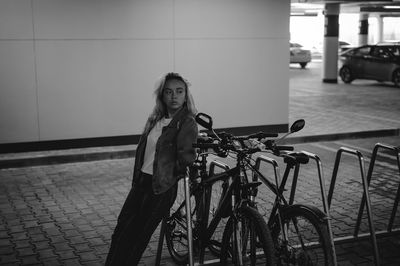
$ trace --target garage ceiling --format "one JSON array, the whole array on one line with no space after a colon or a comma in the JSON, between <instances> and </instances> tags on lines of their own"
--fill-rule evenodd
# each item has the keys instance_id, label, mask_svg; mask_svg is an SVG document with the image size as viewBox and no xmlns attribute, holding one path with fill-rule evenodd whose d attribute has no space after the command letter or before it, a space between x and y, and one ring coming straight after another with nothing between
<instances>
[{"instance_id":1,"label":"garage ceiling","mask_svg":"<svg viewBox=\"0 0 400 266\"><path fill-rule=\"evenodd\" d=\"M400 16L400 0L384 1L363 1L327 0L291 0L291 11L292 15L299 15L310 16L317 15L320 11L324 9L325 4L333 4L337 3L341 5L340 6L341 13L359 13L363 12L370 13L374 13L378 15L387 16Z\"/></svg>"}]
</instances>

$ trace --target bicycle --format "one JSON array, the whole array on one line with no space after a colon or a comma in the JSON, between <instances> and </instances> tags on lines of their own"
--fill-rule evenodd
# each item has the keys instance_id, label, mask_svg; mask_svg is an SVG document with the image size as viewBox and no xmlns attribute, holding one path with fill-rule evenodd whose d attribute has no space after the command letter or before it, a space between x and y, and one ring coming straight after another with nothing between
<instances>
[{"instance_id":1,"label":"bicycle","mask_svg":"<svg viewBox=\"0 0 400 266\"><path fill-rule=\"evenodd\" d=\"M336 260L334 246L329 230L328 216L315 206L303 204L293 204L299 172L300 165L309 163L309 159L308 155L302 152L295 152L292 146L277 145L277 141L271 139L262 141L256 140L252 140L254 145L261 147L260 152L264 151L269 152L276 156L281 157L286 165L282 181L278 176L279 171L275 169L274 174L274 179L272 182L258 170L258 165L252 165L249 161L249 167L253 173L252 181L256 182L260 180L276 195L268 221L275 247L276 256L278 260L278 265L325 265L327 266L336 265ZM304 128L305 121L301 119L293 123L288 134L282 137L281 139ZM294 172L289 201L284 196L285 187L292 168ZM277 169L277 164L275 160L267 157L261 157L266 161L270 162Z\"/></svg>"},{"instance_id":2,"label":"bicycle","mask_svg":"<svg viewBox=\"0 0 400 266\"><path fill-rule=\"evenodd\" d=\"M220 203L220 198L213 197L213 195L224 195L229 184L227 179L215 180L206 186L202 182L215 172L215 168L219 168L223 170L229 169L229 166L219 161L214 160L210 163L206 160L210 154L206 149L198 149L196 161L189 167L189 174L191 177L190 187L191 201L191 206L194 207L192 213L192 221L194 221L195 241L197 241L199 233L199 228L204 228L204 226L210 222L210 217L215 217L215 212ZM167 246L172 257L177 264L185 264L187 260L187 245L188 247L186 232L186 214L183 183L178 183L178 195L174 205L171 209L171 214L168 220L169 230L173 230L174 238L181 238L180 247L177 241L174 241L170 234L166 234L167 241ZM222 235L220 233L223 229L226 223L225 219L227 215L222 212L221 218L207 246L213 255L219 256L220 252ZM212 139L203 134L199 134L198 143L213 141ZM197 248L202 245L198 243ZM172 227L171 222L175 224ZM200 256L204 257L204 253Z\"/></svg>"},{"instance_id":3,"label":"bicycle","mask_svg":"<svg viewBox=\"0 0 400 266\"><path fill-rule=\"evenodd\" d=\"M282 181L280 181L276 170L275 173L275 180L271 181L260 172L254 162L250 155L242 158L244 166L253 173L252 182L257 182L260 180L276 195L268 222L275 247L275 252L279 265L323 265L330 266L336 264L336 260L334 246L329 229L329 217L323 212L314 206L303 204L293 204L300 164L308 164L309 158L307 154L300 152L294 152L294 146L277 145L280 140L264 140L262 131L260 134L251 135L246 137L238 137L230 136L225 138L240 142L241 147L247 147L248 154L252 154L256 151L263 152L267 152L284 159L286 166ZM285 188L290 172L293 168L295 169L289 202L284 195ZM293 123L290 129L290 132L281 138L282 139L291 134L299 131L304 127L305 121L301 119ZM255 186L250 193L253 207L256 207L255 198L259 186ZM221 253L221 263L226 255L224 251L225 241L224 242L225 232L224 234ZM230 148L220 144L217 148L228 152ZM277 162L269 158L270 162L277 167ZM223 139L220 143L231 143ZM250 146L245 144L246 140L250 142Z\"/></svg>"},{"instance_id":4,"label":"bicycle","mask_svg":"<svg viewBox=\"0 0 400 266\"><path fill-rule=\"evenodd\" d=\"M228 134L219 136L214 132L216 138L201 139L192 145L200 150L198 164L193 166L199 170L199 175L192 178L197 181L191 182L190 193L190 198L193 208L191 212L192 217L193 239L195 249L199 255L199 262L204 264L204 257L206 246L215 254L220 255L220 262L224 265L231 263L235 265L253 265L262 263L264 265L275 265L274 246L269 229L264 219L254 206L254 189L262 182L249 182L244 161L256 150L244 149L233 142L238 139L230 138ZM170 215L166 220L166 240L168 249L173 260L180 265L188 262L188 247L186 215L184 211L185 203L184 200ZM223 172L211 175L206 170L207 154L213 153L221 157L226 156L226 151L236 153L236 166ZM218 182L222 182L221 186L222 190L217 207L211 218L209 217L211 192L213 186ZM196 121L205 128L212 129L212 118L201 113L196 116ZM213 239L213 235L224 216L228 218L223 232L222 241ZM277 134L263 134L263 137L274 136ZM211 148L213 152L204 152Z\"/></svg>"}]
</instances>

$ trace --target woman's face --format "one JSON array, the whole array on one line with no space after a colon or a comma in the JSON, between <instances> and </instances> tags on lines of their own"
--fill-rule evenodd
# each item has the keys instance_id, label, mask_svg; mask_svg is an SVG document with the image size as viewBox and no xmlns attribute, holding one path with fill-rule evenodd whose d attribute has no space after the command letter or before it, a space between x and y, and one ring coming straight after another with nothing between
<instances>
[{"instance_id":1,"label":"woman's face","mask_svg":"<svg viewBox=\"0 0 400 266\"><path fill-rule=\"evenodd\" d=\"M176 79L173 79L166 81L163 91L163 101L166 105L168 113L170 117L174 115L183 105L186 99L186 94L185 83L182 81Z\"/></svg>"}]
</instances>

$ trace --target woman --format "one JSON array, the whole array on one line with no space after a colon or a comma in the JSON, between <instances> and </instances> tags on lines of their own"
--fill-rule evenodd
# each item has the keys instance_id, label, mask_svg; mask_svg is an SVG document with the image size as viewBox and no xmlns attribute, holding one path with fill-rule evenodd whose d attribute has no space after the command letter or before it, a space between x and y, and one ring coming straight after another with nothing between
<instances>
[{"instance_id":1,"label":"woman","mask_svg":"<svg viewBox=\"0 0 400 266\"><path fill-rule=\"evenodd\" d=\"M168 73L157 82L155 91L156 99L156 104L152 113L148 119L137 147L133 177L132 186L118 218L117 225L113 233L111 246L106 261L106 265L137 265L153 233L162 219L168 212L175 200L177 191L177 180L185 174L187 166L195 160L195 151L191 146L196 140L198 131L194 116L196 112L194 102L189 90L189 84L183 77L176 73Z\"/></svg>"}]
</instances>

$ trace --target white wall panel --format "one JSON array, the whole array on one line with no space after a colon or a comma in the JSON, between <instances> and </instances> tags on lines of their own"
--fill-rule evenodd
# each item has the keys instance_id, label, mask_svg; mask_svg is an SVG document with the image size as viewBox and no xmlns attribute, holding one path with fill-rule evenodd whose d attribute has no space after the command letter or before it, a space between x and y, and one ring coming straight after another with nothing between
<instances>
[{"instance_id":1,"label":"white wall panel","mask_svg":"<svg viewBox=\"0 0 400 266\"><path fill-rule=\"evenodd\" d=\"M205 0L176 0L175 22L176 42L176 67L193 77L193 90L199 110L211 113L216 119L216 127L234 127L279 124L287 123L288 119L289 71L288 62L289 23L290 1L258 0L243 1L239 0L223 0L219 1Z\"/></svg>"},{"instance_id":2,"label":"white wall panel","mask_svg":"<svg viewBox=\"0 0 400 266\"><path fill-rule=\"evenodd\" d=\"M31 9L31 0L0 0L0 39L32 39L33 37L32 12Z\"/></svg>"},{"instance_id":3,"label":"white wall panel","mask_svg":"<svg viewBox=\"0 0 400 266\"><path fill-rule=\"evenodd\" d=\"M163 73L172 69L172 41L97 41L92 40L88 41L38 41L37 46L37 69L40 106L39 111L41 126L41 139L61 139L95 137L136 134L140 134L146 119L155 103L152 96L155 79Z\"/></svg>"},{"instance_id":4,"label":"white wall panel","mask_svg":"<svg viewBox=\"0 0 400 266\"><path fill-rule=\"evenodd\" d=\"M176 7L175 16L176 38L265 38L263 37L272 38L285 38L288 36L290 7L289 0L245 0L221 0L217 1L213 0L175 0Z\"/></svg>"},{"instance_id":5,"label":"white wall panel","mask_svg":"<svg viewBox=\"0 0 400 266\"><path fill-rule=\"evenodd\" d=\"M174 70L180 72L192 82L194 94L199 110L213 114L217 127L237 127L288 123L288 52L290 0L282 0L87 0L0 0L0 143L54 140L140 134L149 113L154 105L153 90L154 80L163 73Z\"/></svg>"},{"instance_id":6,"label":"white wall panel","mask_svg":"<svg viewBox=\"0 0 400 266\"><path fill-rule=\"evenodd\" d=\"M279 124L288 123L288 90L289 82L287 78L289 69L287 63L287 39L264 40L243 39L234 41L228 40L184 40L176 41L176 68L189 75L193 84L193 92L199 111L208 113L214 117L216 127L234 127Z\"/></svg>"},{"instance_id":7,"label":"white wall panel","mask_svg":"<svg viewBox=\"0 0 400 266\"><path fill-rule=\"evenodd\" d=\"M10 41L0 41L0 135L0 143L24 141L38 141L38 123L37 112L36 91L34 67L33 48L33 41Z\"/></svg>"},{"instance_id":8,"label":"white wall panel","mask_svg":"<svg viewBox=\"0 0 400 266\"><path fill-rule=\"evenodd\" d=\"M173 21L173 0L135 0L94 0L41 0L39 1L33 1L34 5L35 30L36 38L41 39L98 39L121 38L171 38L173 33L172 29Z\"/></svg>"}]
</instances>

